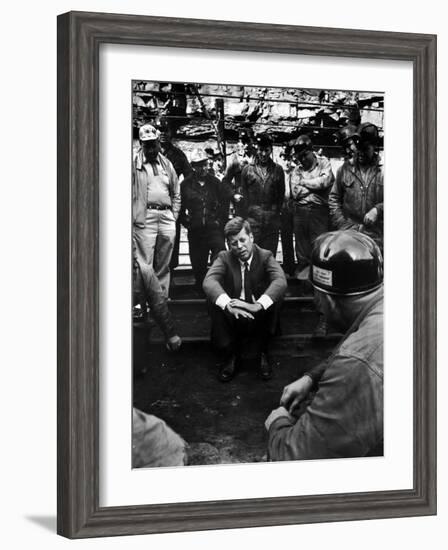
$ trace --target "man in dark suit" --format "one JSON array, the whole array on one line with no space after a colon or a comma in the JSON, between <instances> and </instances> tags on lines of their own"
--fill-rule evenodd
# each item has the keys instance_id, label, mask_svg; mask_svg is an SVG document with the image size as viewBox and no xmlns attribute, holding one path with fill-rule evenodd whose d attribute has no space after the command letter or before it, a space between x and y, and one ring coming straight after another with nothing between
<instances>
[{"instance_id":1,"label":"man in dark suit","mask_svg":"<svg viewBox=\"0 0 448 550\"><path fill-rule=\"evenodd\" d=\"M283 270L274 258L272 252L261 248L254 244L254 238L249 223L238 216L229 221L223 229L229 250L220 252L204 279L203 288L210 304L211 326L211 335L212 343L224 359L219 374L220 381L230 381L236 373L237 364L243 349L246 356L251 356L259 362L260 376L266 380L272 377L272 370L267 353L269 340L277 327L278 310L287 286Z\"/></svg>"}]
</instances>

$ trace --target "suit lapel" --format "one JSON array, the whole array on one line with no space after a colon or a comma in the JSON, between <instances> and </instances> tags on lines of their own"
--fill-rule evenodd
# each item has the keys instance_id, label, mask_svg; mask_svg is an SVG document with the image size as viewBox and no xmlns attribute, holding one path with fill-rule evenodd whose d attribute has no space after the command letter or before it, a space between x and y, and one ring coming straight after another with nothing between
<instances>
[{"instance_id":1,"label":"suit lapel","mask_svg":"<svg viewBox=\"0 0 448 550\"><path fill-rule=\"evenodd\" d=\"M254 245L253 250L253 256L250 269L250 277L252 289L255 289L257 279L256 275L259 269L260 261L259 254L259 250L257 246L258 245Z\"/></svg>"},{"instance_id":2,"label":"suit lapel","mask_svg":"<svg viewBox=\"0 0 448 550\"><path fill-rule=\"evenodd\" d=\"M261 264L260 255L259 249L257 245L254 245L253 250L253 255L249 273L252 291L252 292L256 300L258 298L257 293L258 295L257 289L260 282L260 268Z\"/></svg>"},{"instance_id":3,"label":"suit lapel","mask_svg":"<svg viewBox=\"0 0 448 550\"><path fill-rule=\"evenodd\" d=\"M230 253L232 278L233 278L233 284L235 296L232 297L240 298L242 287L241 269L239 260Z\"/></svg>"}]
</instances>

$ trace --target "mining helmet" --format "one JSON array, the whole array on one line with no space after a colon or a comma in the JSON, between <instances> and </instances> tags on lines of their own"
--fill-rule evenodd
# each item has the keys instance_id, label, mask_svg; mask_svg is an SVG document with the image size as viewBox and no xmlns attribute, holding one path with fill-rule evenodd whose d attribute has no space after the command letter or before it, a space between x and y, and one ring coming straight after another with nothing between
<instances>
[{"instance_id":1,"label":"mining helmet","mask_svg":"<svg viewBox=\"0 0 448 550\"><path fill-rule=\"evenodd\" d=\"M288 144L286 145L285 145L281 153L280 152L280 157L284 159L285 160L291 160L292 156L292 146Z\"/></svg>"},{"instance_id":2,"label":"mining helmet","mask_svg":"<svg viewBox=\"0 0 448 550\"><path fill-rule=\"evenodd\" d=\"M361 142L367 142L371 143L375 145L378 141L378 129L376 125L370 122L366 122L359 125L357 132L359 136Z\"/></svg>"},{"instance_id":3,"label":"mining helmet","mask_svg":"<svg viewBox=\"0 0 448 550\"><path fill-rule=\"evenodd\" d=\"M255 141L256 145L260 146L261 147L272 147L273 143L271 138L268 134L264 133L257 136L256 135Z\"/></svg>"},{"instance_id":4,"label":"mining helmet","mask_svg":"<svg viewBox=\"0 0 448 550\"><path fill-rule=\"evenodd\" d=\"M156 128L162 133L171 130L171 125L169 120L165 118L161 118L158 122L156 126Z\"/></svg>"},{"instance_id":5,"label":"mining helmet","mask_svg":"<svg viewBox=\"0 0 448 550\"><path fill-rule=\"evenodd\" d=\"M352 296L364 294L380 287L383 282L383 260L381 252L376 243L368 236L353 230L328 232L319 236L314 243L311 261L310 279L312 284L316 289L328 294Z\"/></svg>"},{"instance_id":6,"label":"mining helmet","mask_svg":"<svg viewBox=\"0 0 448 550\"><path fill-rule=\"evenodd\" d=\"M208 161L208 157L206 152L202 149L200 148L196 148L192 153L190 159L190 163L193 164L200 164L200 163Z\"/></svg>"},{"instance_id":7,"label":"mining helmet","mask_svg":"<svg viewBox=\"0 0 448 550\"><path fill-rule=\"evenodd\" d=\"M242 143L247 144L251 144L253 140L253 136L251 130L249 129L241 129L239 132L238 138Z\"/></svg>"},{"instance_id":8,"label":"mining helmet","mask_svg":"<svg viewBox=\"0 0 448 550\"><path fill-rule=\"evenodd\" d=\"M293 147L294 153L298 155L306 151L311 151L312 149L312 141L310 137L306 134L303 134L298 137L293 143Z\"/></svg>"},{"instance_id":9,"label":"mining helmet","mask_svg":"<svg viewBox=\"0 0 448 550\"><path fill-rule=\"evenodd\" d=\"M338 144L344 145L350 139L359 140L359 135L357 126L349 124L340 129L333 135L335 142L340 143Z\"/></svg>"}]
</instances>

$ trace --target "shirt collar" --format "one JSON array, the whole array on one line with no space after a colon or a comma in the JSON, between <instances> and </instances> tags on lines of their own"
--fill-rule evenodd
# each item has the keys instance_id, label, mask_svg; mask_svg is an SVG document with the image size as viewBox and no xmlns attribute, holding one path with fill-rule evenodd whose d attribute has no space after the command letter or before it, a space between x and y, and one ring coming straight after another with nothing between
<instances>
[{"instance_id":1,"label":"shirt collar","mask_svg":"<svg viewBox=\"0 0 448 550\"><path fill-rule=\"evenodd\" d=\"M199 180L199 178L195 171L194 173L194 182L202 187L203 187L204 184L207 183L208 178L208 174L205 174L202 179L203 180ZM201 184L200 182L202 182L202 186Z\"/></svg>"},{"instance_id":2,"label":"shirt collar","mask_svg":"<svg viewBox=\"0 0 448 550\"><path fill-rule=\"evenodd\" d=\"M370 165L369 164L367 169L377 169L382 167L383 165L382 161L380 157L376 152L375 154L374 160ZM353 168L359 170L361 169L359 163L355 161L354 163L350 163L349 165Z\"/></svg>"},{"instance_id":3,"label":"shirt collar","mask_svg":"<svg viewBox=\"0 0 448 550\"><path fill-rule=\"evenodd\" d=\"M262 165L259 161L257 157L255 161L254 162L254 166L258 167L261 169L265 169L268 171L270 171L273 167L275 163L271 157L270 156L266 164L264 165Z\"/></svg>"},{"instance_id":4,"label":"shirt collar","mask_svg":"<svg viewBox=\"0 0 448 550\"><path fill-rule=\"evenodd\" d=\"M319 164L319 159L317 155L313 152L314 158L314 163L313 167L308 170L305 170L302 164L298 164L294 169L295 170L298 172L311 172L317 168Z\"/></svg>"},{"instance_id":5,"label":"shirt collar","mask_svg":"<svg viewBox=\"0 0 448 550\"><path fill-rule=\"evenodd\" d=\"M254 256L253 252L252 254L248 260L244 261L243 261L238 258L238 260L242 268L244 268L246 263L248 264L249 269L251 268L251 264Z\"/></svg>"},{"instance_id":6,"label":"shirt collar","mask_svg":"<svg viewBox=\"0 0 448 550\"><path fill-rule=\"evenodd\" d=\"M137 151L134 158L135 162L135 165L138 170L142 170L144 164L148 164L144 156L142 148L140 147ZM149 164L151 164L156 163L161 165L161 155L160 152L154 162Z\"/></svg>"},{"instance_id":7,"label":"shirt collar","mask_svg":"<svg viewBox=\"0 0 448 550\"><path fill-rule=\"evenodd\" d=\"M173 149L177 149L169 140L167 143L166 141L162 147L161 145L162 151L164 150L167 151Z\"/></svg>"},{"instance_id":8,"label":"shirt collar","mask_svg":"<svg viewBox=\"0 0 448 550\"><path fill-rule=\"evenodd\" d=\"M160 154L158 154L158 156L152 161L147 161L144 163L149 164L158 164L162 165L161 164Z\"/></svg>"}]
</instances>

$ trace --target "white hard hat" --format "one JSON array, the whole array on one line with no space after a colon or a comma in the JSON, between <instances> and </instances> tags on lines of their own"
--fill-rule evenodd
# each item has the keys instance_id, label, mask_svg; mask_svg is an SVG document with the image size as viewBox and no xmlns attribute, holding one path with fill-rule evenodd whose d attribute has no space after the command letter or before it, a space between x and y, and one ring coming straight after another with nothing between
<instances>
[{"instance_id":1,"label":"white hard hat","mask_svg":"<svg viewBox=\"0 0 448 550\"><path fill-rule=\"evenodd\" d=\"M160 131L158 130L153 126L149 124L145 124L140 127L139 132L139 139L142 141L152 141L160 138Z\"/></svg>"}]
</instances>

